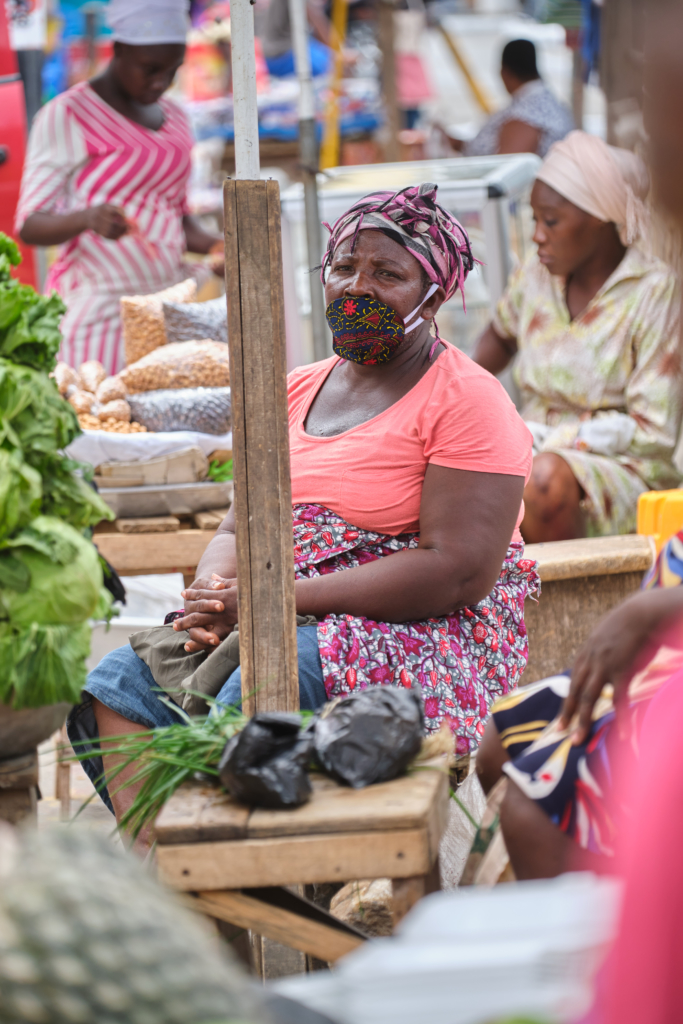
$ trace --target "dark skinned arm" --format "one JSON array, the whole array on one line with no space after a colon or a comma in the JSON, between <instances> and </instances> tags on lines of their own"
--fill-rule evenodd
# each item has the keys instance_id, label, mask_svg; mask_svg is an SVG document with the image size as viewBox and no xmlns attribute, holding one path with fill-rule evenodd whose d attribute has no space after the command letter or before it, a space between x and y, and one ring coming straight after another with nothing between
<instances>
[{"instance_id":1,"label":"dark skinned arm","mask_svg":"<svg viewBox=\"0 0 683 1024\"><path fill-rule=\"evenodd\" d=\"M508 365L514 357L517 351L517 342L513 339L501 337L494 329L491 323L478 339L472 358L478 364L494 375L501 373Z\"/></svg>"},{"instance_id":2,"label":"dark skinned arm","mask_svg":"<svg viewBox=\"0 0 683 1024\"><path fill-rule=\"evenodd\" d=\"M497 154L531 153L538 153L541 135L540 130L522 121L512 120L505 123L500 130Z\"/></svg>"},{"instance_id":3,"label":"dark skinned arm","mask_svg":"<svg viewBox=\"0 0 683 1024\"><path fill-rule=\"evenodd\" d=\"M321 618L330 613L361 615L377 621L400 622L444 616L481 600L494 588L514 529L525 483L522 477L456 470L429 464L423 486L420 516L420 541L418 549L400 552L353 569L296 582L297 613ZM191 629L190 639L205 643L214 626L221 628L215 640L225 635L237 620L237 592L234 579L220 594L208 588L226 586L219 579L204 587L213 574L229 581L235 570L233 523L228 517L207 549L197 572L203 577L185 595L187 616L175 622L175 629Z\"/></svg>"},{"instance_id":4,"label":"dark skinned arm","mask_svg":"<svg viewBox=\"0 0 683 1024\"><path fill-rule=\"evenodd\" d=\"M575 713L579 715L572 742L579 744L585 742L591 726L593 709L604 686L610 682L614 688L614 702L617 709L628 693L628 686L633 676L651 657L667 629L675 620L683 618L683 586L637 592L604 617L577 655L573 668L570 691L562 709L561 726L567 729Z\"/></svg>"},{"instance_id":5,"label":"dark skinned arm","mask_svg":"<svg viewBox=\"0 0 683 1024\"><path fill-rule=\"evenodd\" d=\"M48 212L36 211L27 218L19 233L22 241L29 245L46 246L62 244L76 237L86 230L92 230L106 239L116 240L128 232L129 228L122 210L110 204L103 205L65 214L56 214Z\"/></svg>"}]
</instances>

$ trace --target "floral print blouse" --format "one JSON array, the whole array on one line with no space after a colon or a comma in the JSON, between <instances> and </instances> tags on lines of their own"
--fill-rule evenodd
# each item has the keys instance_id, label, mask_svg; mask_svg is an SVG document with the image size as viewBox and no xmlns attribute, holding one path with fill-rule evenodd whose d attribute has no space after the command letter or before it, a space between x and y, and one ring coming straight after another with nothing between
<instances>
[{"instance_id":1,"label":"floral print blouse","mask_svg":"<svg viewBox=\"0 0 683 1024\"><path fill-rule=\"evenodd\" d=\"M521 394L521 414L524 419L556 427L568 426L607 412L627 413L637 423L630 447L615 460L633 471L652 489L675 487L681 478L672 461L683 410L681 359L679 333L680 293L676 278L664 263L633 246L579 317L572 321L565 298L565 279L552 276L534 255L513 275L496 311L492 326L500 336L516 339L518 350L513 373Z\"/></svg>"}]
</instances>

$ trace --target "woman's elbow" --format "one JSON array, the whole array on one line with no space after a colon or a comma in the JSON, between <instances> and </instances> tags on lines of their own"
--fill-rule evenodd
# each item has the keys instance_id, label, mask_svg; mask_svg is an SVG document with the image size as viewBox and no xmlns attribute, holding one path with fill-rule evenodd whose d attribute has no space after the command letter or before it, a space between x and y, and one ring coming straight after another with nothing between
<instances>
[{"instance_id":1,"label":"woman's elbow","mask_svg":"<svg viewBox=\"0 0 683 1024\"><path fill-rule=\"evenodd\" d=\"M460 573L458 579L451 582L446 600L448 607L447 614L452 614L466 607L471 607L488 597L496 583L501 570L478 566L464 576Z\"/></svg>"}]
</instances>

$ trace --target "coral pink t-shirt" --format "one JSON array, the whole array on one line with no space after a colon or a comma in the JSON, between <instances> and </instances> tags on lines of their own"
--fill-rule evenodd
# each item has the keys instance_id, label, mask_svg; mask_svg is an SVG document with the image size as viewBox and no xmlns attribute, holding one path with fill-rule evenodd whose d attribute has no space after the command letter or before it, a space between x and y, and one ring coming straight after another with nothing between
<instances>
[{"instance_id":1,"label":"coral pink t-shirt","mask_svg":"<svg viewBox=\"0 0 683 1024\"><path fill-rule=\"evenodd\" d=\"M418 530L422 487L428 463L461 470L516 475L528 480L532 462L532 437L500 382L449 343L427 372L405 396L374 418L332 437L310 436L303 426L314 398L339 357L335 357L294 370L288 377L289 423L293 504L310 503L325 505L356 527L394 535ZM521 540L518 528L523 516L522 503L513 539Z\"/></svg>"}]
</instances>

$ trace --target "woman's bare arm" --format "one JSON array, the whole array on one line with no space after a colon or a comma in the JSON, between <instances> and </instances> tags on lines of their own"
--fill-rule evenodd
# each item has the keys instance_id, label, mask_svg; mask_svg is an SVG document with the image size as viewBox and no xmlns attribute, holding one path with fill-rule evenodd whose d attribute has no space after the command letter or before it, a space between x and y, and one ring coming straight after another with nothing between
<instances>
[{"instance_id":1,"label":"woman's bare arm","mask_svg":"<svg viewBox=\"0 0 683 1024\"><path fill-rule=\"evenodd\" d=\"M522 498L524 483L523 477L456 470L429 464L425 477L420 514L421 531L419 548L400 552L362 566L296 582L297 612L322 618L329 613L361 615L377 621L400 622L444 616L483 599L494 588L514 529ZM207 643L206 632L218 624L223 632L237 622L237 594L235 585L226 590L212 590L211 573L230 579L236 569L233 522L226 520L202 558L196 583L186 594L186 616L176 622L177 629L192 629L191 638Z\"/></svg>"},{"instance_id":2,"label":"woman's bare arm","mask_svg":"<svg viewBox=\"0 0 683 1024\"><path fill-rule=\"evenodd\" d=\"M108 239L115 240L127 233L129 228L122 210L109 204L65 214L37 211L31 214L26 220L19 233L21 238L26 244L42 246L59 245L71 240L86 230L92 230Z\"/></svg>"},{"instance_id":3,"label":"woman's bare arm","mask_svg":"<svg viewBox=\"0 0 683 1024\"><path fill-rule=\"evenodd\" d=\"M472 358L478 364L494 375L498 375L506 368L517 352L517 342L513 339L501 337L494 329L491 323L478 339Z\"/></svg>"}]
</instances>

